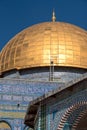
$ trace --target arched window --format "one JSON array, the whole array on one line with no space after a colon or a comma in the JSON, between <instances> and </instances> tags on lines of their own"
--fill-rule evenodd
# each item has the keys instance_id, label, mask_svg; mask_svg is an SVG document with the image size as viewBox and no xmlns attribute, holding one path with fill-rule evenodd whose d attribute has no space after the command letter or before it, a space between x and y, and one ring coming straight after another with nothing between
<instances>
[{"instance_id":1,"label":"arched window","mask_svg":"<svg viewBox=\"0 0 87 130\"><path fill-rule=\"evenodd\" d=\"M11 129L10 125L6 122L4 121L0 121L0 130L11 130Z\"/></svg>"}]
</instances>

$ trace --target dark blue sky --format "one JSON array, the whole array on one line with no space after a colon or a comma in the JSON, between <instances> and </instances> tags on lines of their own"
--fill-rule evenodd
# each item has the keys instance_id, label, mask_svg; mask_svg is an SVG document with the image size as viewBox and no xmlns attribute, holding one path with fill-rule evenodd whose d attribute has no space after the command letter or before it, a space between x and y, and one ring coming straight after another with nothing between
<instances>
[{"instance_id":1,"label":"dark blue sky","mask_svg":"<svg viewBox=\"0 0 87 130\"><path fill-rule=\"evenodd\" d=\"M42 22L51 21L53 7L55 9L57 21L61 21L71 23L81 27L87 30L87 0L0 0L0 51L6 43L16 34L21 31L25 28L34 24Z\"/></svg>"}]
</instances>

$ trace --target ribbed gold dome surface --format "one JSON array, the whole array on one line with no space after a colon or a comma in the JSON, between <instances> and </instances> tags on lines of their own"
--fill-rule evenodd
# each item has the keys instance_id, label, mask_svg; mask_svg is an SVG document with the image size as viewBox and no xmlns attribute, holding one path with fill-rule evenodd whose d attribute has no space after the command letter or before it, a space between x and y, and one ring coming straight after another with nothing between
<instances>
[{"instance_id":1,"label":"ribbed gold dome surface","mask_svg":"<svg viewBox=\"0 0 87 130\"><path fill-rule=\"evenodd\" d=\"M44 22L46 23L42 23L34 25L24 30L11 39L3 49L1 52L1 72L2 72L13 69L19 69L35 67L40 66L50 66L50 62L53 61L54 65L57 66L69 66L83 68L87 68L87 31L84 30L78 27L67 23L59 22Z\"/></svg>"}]
</instances>

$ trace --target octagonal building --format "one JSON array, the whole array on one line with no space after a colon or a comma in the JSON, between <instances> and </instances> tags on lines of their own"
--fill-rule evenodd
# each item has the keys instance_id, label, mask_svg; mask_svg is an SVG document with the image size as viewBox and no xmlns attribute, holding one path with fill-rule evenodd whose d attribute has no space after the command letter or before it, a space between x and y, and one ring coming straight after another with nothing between
<instances>
[{"instance_id":1,"label":"octagonal building","mask_svg":"<svg viewBox=\"0 0 87 130\"><path fill-rule=\"evenodd\" d=\"M30 127L25 125L24 124L23 122L26 110L29 102L49 92L57 89L77 79L78 79L87 73L87 31L76 26L68 23L62 22L56 22L55 20L55 16L53 13L52 22L45 22L34 25L25 29L13 37L5 46L1 51L0 54L0 109L0 127L1 129L16 130L23 130L30 129Z\"/></svg>"}]
</instances>

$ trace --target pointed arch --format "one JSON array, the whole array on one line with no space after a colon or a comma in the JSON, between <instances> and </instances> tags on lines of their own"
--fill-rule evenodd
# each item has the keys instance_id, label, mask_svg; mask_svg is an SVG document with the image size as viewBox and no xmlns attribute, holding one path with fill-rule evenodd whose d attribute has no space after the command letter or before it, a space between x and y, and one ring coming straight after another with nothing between
<instances>
[{"instance_id":1,"label":"pointed arch","mask_svg":"<svg viewBox=\"0 0 87 130\"><path fill-rule=\"evenodd\" d=\"M62 117L58 127L57 130L62 130L64 126L64 125L66 122L69 116L72 112L80 107L85 106L83 105L87 106L87 101L82 101L80 102L79 102L71 106L67 109L65 113ZM83 112L84 114L84 111ZM82 113L82 115L83 115L83 114ZM78 116L78 118L79 118L79 117ZM78 122L77 121L77 123L78 123ZM76 124L75 123L75 125L76 125Z\"/></svg>"}]
</instances>

